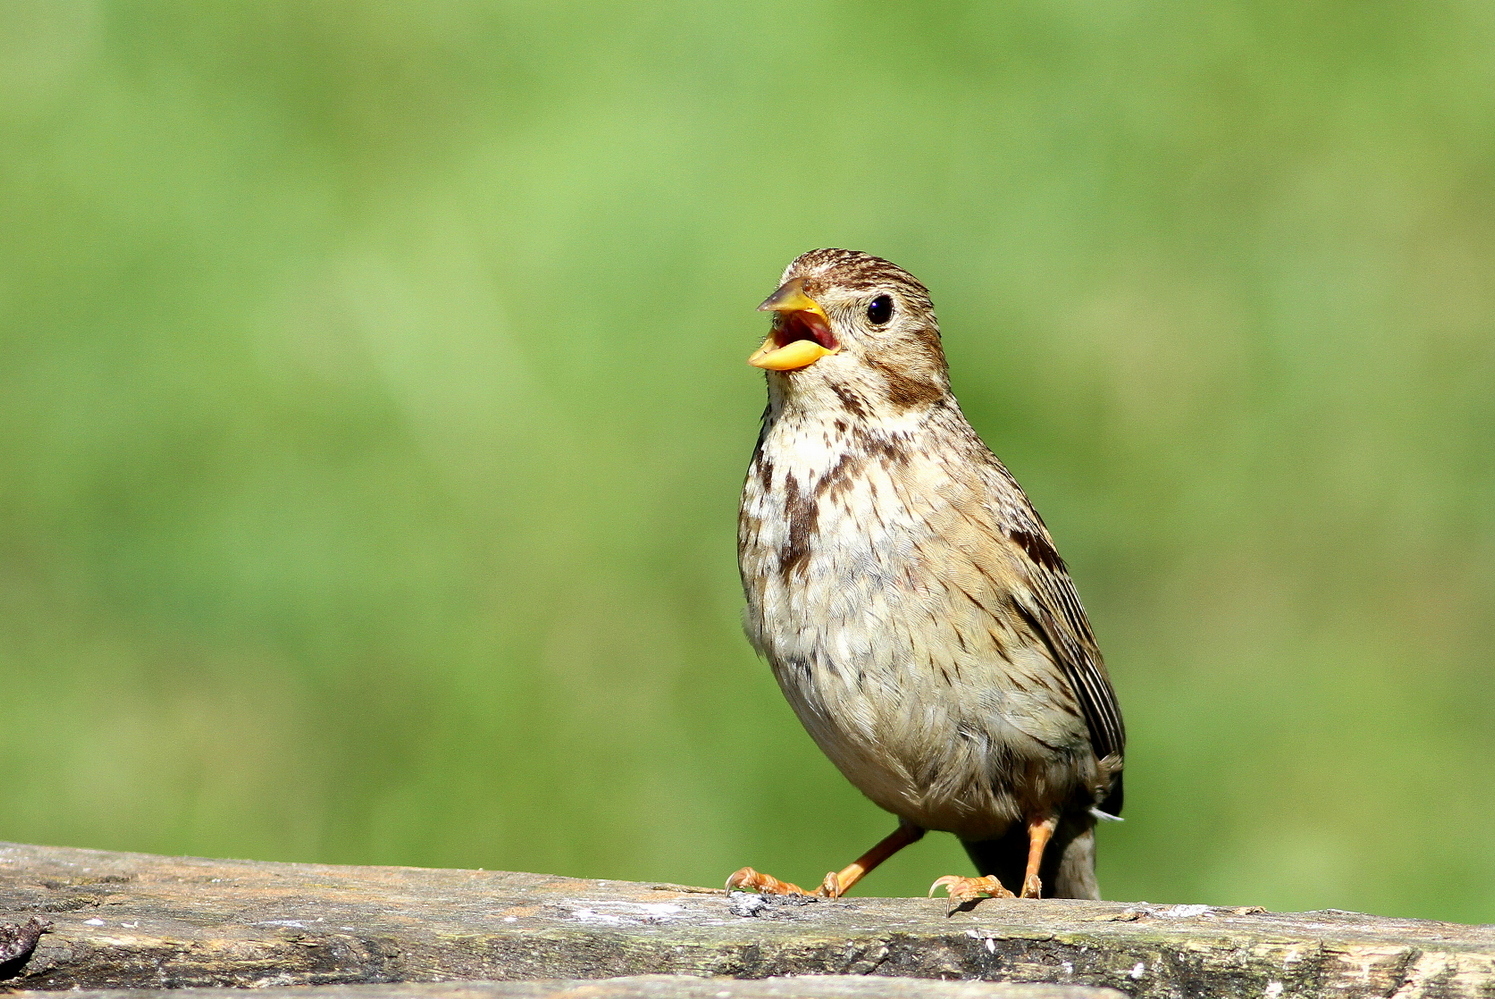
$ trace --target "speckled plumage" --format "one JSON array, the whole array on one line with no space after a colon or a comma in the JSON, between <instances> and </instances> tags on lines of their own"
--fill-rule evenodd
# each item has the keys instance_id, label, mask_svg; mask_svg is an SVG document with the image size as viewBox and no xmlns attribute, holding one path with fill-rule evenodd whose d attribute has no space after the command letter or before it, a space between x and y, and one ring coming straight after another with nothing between
<instances>
[{"instance_id":1,"label":"speckled plumage","mask_svg":"<svg viewBox=\"0 0 1495 999\"><path fill-rule=\"evenodd\" d=\"M769 402L741 501L739 544L748 637L769 662L785 695L815 741L854 785L909 826L952 832L963 840L984 873L1011 877L1014 849L1027 850L1026 825L1037 816L1053 815L1059 826L1044 863L1045 894L1095 897L1091 808L1119 813L1124 732L1115 696L1083 609L1046 528L1013 477L970 427L952 394L932 305L924 285L890 262L848 250L816 250L799 257L784 273L824 310L840 349L797 371L768 371ZM881 294L893 297L893 318L881 327L868 319L868 301Z\"/></svg>"}]
</instances>

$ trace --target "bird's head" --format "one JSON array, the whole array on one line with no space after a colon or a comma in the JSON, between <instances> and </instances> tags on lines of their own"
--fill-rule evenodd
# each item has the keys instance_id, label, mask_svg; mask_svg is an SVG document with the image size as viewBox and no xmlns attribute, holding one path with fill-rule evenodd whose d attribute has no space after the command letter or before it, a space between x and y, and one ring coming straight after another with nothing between
<instances>
[{"instance_id":1,"label":"bird's head","mask_svg":"<svg viewBox=\"0 0 1495 999\"><path fill-rule=\"evenodd\" d=\"M883 259L859 252L840 249L815 249L800 256L785 270L779 289L758 307L774 315L770 335L748 363L768 370L771 389L791 399L836 395L844 400L848 393L878 411L904 411L934 404L949 393L948 373L932 304L926 287L903 269Z\"/></svg>"}]
</instances>

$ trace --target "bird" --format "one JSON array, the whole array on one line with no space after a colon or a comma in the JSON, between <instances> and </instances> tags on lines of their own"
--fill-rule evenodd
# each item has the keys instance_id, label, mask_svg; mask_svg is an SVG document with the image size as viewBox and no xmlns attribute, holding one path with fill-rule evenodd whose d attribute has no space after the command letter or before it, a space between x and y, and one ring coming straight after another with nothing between
<instances>
[{"instance_id":1,"label":"bird","mask_svg":"<svg viewBox=\"0 0 1495 999\"><path fill-rule=\"evenodd\" d=\"M896 829L846 868L828 873L813 894L839 898L878 864L933 829L959 837L979 876L948 875L934 882L963 903L985 897L1098 897L1093 833L1097 820L1121 815L1125 730L1116 694L1073 582L1047 528L1014 477L970 425L954 397L930 291L909 272L881 257L828 247L797 256L759 310L772 314L771 333L748 362L766 372L768 401L744 485L738 523L739 565L746 600L745 631L810 736L846 778L874 803L898 818ZM726 887L775 894L812 893L746 866L729 877Z\"/></svg>"}]
</instances>

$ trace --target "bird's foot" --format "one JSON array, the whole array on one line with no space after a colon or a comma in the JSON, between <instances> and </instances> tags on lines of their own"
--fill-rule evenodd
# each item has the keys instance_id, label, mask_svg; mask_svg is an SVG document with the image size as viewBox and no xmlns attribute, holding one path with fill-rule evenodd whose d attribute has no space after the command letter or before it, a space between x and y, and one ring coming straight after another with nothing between
<instances>
[{"instance_id":1,"label":"bird's foot","mask_svg":"<svg viewBox=\"0 0 1495 999\"><path fill-rule=\"evenodd\" d=\"M1035 874L1029 874L1025 879L1020 897L1028 899L1038 899L1042 897L1041 890L1042 886L1039 877Z\"/></svg>"},{"instance_id":2,"label":"bird's foot","mask_svg":"<svg viewBox=\"0 0 1495 999\"><path fill-rule=\"evenodd\" d=\"M971 902L982 896L1001 898L1015 898L1014 894L1009 890L994 876L989 876L974 878L951 875L940 878L934 882L928 894L932 896L939 887L945 887L950 897L964 903Z\"/></svg>"},{"instance_id":3,"label":"bird's foot","mask_svg":"<svg viewBox=\"0 0 1495 999\"><path fill-rule=\"evenodd\" d=\"M785 895L809 895L806 891L793 883L785 882L771 876L758 872L750 867L744 867L730 876L726 883L726 890L740 889L754 891L762 894Z\"/></svg>"},{"instance_id":4,"label":"bird's foot","mask_svg":"<svg viewBox=\"0 0 1495 999\"><path fill-rule=\"evenodd\" d=\"M818 895L829 898L838 898L842 896L848 886L843 886L839 872L832 871L827 873L816 893Z\"/></svg>"},{"instance_id":5,"label":"bird's foot","mask_svg":"<svg viewBox=\"0 0 1495 999\"><path fill-rule=\"evenodd\" d=\"M727 890L739 889L755 891L761 894L809 896L813 895L830 898L839 898L844 891L837 872L829 872L816 890L812 892L808 891L793 883L785 882L771 876L758 872L750 867L745 867L732 874L726 883Z\"/></svg>"}]
</instances>

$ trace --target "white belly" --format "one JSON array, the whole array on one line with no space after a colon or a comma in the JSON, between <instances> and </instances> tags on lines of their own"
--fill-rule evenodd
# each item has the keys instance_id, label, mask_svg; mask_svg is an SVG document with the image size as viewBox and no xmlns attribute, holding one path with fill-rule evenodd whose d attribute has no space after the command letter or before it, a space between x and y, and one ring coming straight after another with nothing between
<instances>
[{"instance_id":1,"label":"white belly","mask_svg":"<svg viewBox=\"0 0 1495 999\"><path fill-rule=\"evenodd\" d=\"M849 780L878 805L925 828L949 830L966 839L991 839L1044 804L1069 797L1089 758L1088 738L1067 688L1055 685L1046 649L1015 640L988 611L959 595L971 566L938 528L953 521L949 497L961 495L938 465L912 446L910 462L890 468L870 461L855 474L833 477L845 445L816 433L793 442L766 441L767 475L751 474L744 494L742 548L749 639L769 660L786 697L812 737Z\"/></svg>"}]
</instances>

